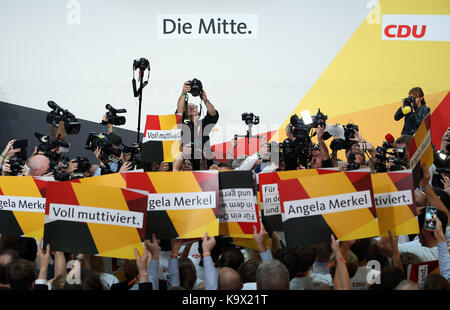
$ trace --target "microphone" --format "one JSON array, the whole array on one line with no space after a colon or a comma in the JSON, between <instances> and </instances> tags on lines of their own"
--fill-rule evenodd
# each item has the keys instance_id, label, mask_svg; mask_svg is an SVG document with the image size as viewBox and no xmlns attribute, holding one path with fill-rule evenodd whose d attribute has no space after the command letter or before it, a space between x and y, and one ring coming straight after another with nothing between
<instances>
[{"instance_id":1,"label":"microphone","mask_svg":"<svg viewBox=\"0 0 450 310\"><path fill-rule=\"evenodd\" d=\"M385 135L385 138L387 142L391 145L393 144L395 140L393 136L389 133Z\"/></svg>"}]
</instances>

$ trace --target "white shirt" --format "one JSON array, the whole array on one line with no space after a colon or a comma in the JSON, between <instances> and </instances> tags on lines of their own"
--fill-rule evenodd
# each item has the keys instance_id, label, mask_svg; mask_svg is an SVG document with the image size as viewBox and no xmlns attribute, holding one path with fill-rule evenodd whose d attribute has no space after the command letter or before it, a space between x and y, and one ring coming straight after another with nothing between
<instances>
[{"instance_id":1,"label":"white shirt","mask_svg":"<svg viewBox=\"0 0 450 310\"><path fill-rule=\"evenodd\" d=\"M105 290L110 290L110 289L113 284L120 283L120 282L114 275L106 273L99 273L100 279L103 285Z\"/></svg>"},{"instance_id":2,"label":"white shirt","mask_svg":"<svg viewBox=\"0 0 450 310\"><path fill-rule=\"evenodd\" d=\"M359 266L355 274L351 279L351 290L366 290L368 287L367 276L371 270L372 269L365 266Z\"/></svg>"},{"instance_id":3,"label":"white shirt","mask_svg":"<svg viewBox=\"0 0 450 310\"><path fill-rule=\"evenodd\" d=\"M410 242L398 244L398 248L400 253L410 253L414 254L423 262L438 260L439 256L438 255L438 250L437 246L431 248L422 246L422 245L419 240L420 239L416 239Z\"/></svg>"}]
</instances>

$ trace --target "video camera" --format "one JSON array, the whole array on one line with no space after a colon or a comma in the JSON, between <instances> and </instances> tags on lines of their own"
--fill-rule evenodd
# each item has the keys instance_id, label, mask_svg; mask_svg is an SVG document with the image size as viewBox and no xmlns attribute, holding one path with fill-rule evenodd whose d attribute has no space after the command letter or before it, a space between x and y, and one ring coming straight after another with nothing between
<instances>
[{"instance_id":1,"label":"video camera","mask_svg":"<svg viewBox=\"0 0 450 310\"><path fill-rule=\"evenodd\" d=\"M203 87L201 81L195 78L193 80L189 80L187 83L191 86L191 90L188 92L190 93L195 97L200 96L203 91Z\"/></svg>"},{"instance_id":2,"label":"video camera","mask_svg":"<svg viewBox=\"0 0 450 310\"><path fill-rule=\"evenodd\" d=\"M66 111L58 105L53 101L48 101L48 105L52 110L47 115L46 122L55 126L58 126L59 122L63 121L65 130L68 135L78 134L80 130L81 126L80 124L73 114L66 109Z\"/></svg>"},{"instance_id":3,"label":"video camera","mask_svg":"<svg viewBox=\"0 0 450 310\"><path fill-rule=\"evenodd\" d=\"M133 70L137 70L138 69L142 71L145 71L146 69L150 70L150 65L149 61L145 58L142 58L134 60L133 65Z\"/></svg>"},{"instance_id":4,"label":"video camera","mask_svg":"<svg viewBox=\"0 0 450 310\"><path fill-rule=\"evenodd\" d=\"M244 121L246 125L253 124L251 125L255 125L259 124L260 118L252 113L244 113L240 116L242 117L242 121Z\"/></svg>"},{"instance_id":5,"label":"video camera","mask_svg":"<svg viewBox=\"0 0 450 310\"><path fill-rule=\"evenodd\" d=\"M348 125L342 125L341 127L343 128L344 134L344 139L340 138L335 138L330 144L330 148L334 151L336 151L344 149L348 149L356 142L352 140L349 139L353 139L355 135L355 131L359 131L359 126L351 123L346 124Z\"/></svg>"},{"instance_id":6,"label":"video camera","mask_svg":"<svg viewBox=\"0 0 450 310\"><path fill-rule=\"evenodd\" d=\"M286 165L286 170L293 170L297 169L300 164L305 167L307 167L309 162L310 162L312 143L309 133L310 130L303 120L295 114L290 117L290 132L295 139L296 140L292 140L288 138L283 141L279 146L282 151L282 156L284 161Z\"/></svg>"},{"instance_id":7,"label":"video camera","mask_svg":"<svg viewBox=\"0 0 450 310\"><path fill-rule=\"evenodd\" d=\"M100 160L108 167L108 162L113 156L120 157L122 153L122 151L119 147L115 147L108 139L108 135L101 133L91 132L89 135L87 140L85 144L85 149L90 150L94 152L99 147L101 151L100 156Z\"/></svg>"},{"instance_id":8,"label":"video camera","mask_svg":"<svg viewBox=\"0 0 450 310\"><path fill-rule=\"evenodd\" d=\"M72 175L71 179L76 179L83 178L85 177L84 173L88 172L91 168L91 165L88 159L89 158L77 156L75 160L75 163L79 164L78 165L77 169L72 173Z\"/></svg>"},{"instance_id":9,"label":"video camera","mask_svg":"<svg viewBox=\"0 0 450 310\"><path fill-rule=\"evenodd\" d=\"M108 104L104 107L109 111L106 114L106 121L102 121L102 125L105 125L110 124L118 126L123 125L126 123L126 118L123 116L116 115L119 113L125 113L128 111L125 109L117 109L113 108L110 104Z\"/></svg>"},{"instance_id":10,"label":"video camera","mask_svg":"<svg viewBox=\"0 0 450 310\"><path fill-rule=\"evenodd\" d=\"M391 171L398 171L403 170L403 166L408 168L409 165L408 160L406 157L406 151L403 146L399 146L394 149L393 145L385 141L381 147L377 147L375 157L377 160L374 165L374 169L376 173ZM394 163L388 168L387 162L391 159ZM392 156L386 156L390 154Z\"/></svg>"},{"instance_id":11,"label":"video camera","mask_svg":"<svg viewBox=\"0 0 450 310\"><path fill-rule=\"evenodd\" d=\"M60 147L68 149L70 145L62 140L38 133L35 132L35 137L41 142L38 146L38 152L43 152L45 156L47 156L50 160L57 161L59 160L60 156L60 154L55 151L52 151Z\"/></svg>"},{"instance_id":12,"label":"video camera","mask_svg":"<svg viewBox=\"0 0 450 310\"><path fill-rule=\"evenodd\" d=\"M51 160L49 164L49 168L46 173L53 173L53 178L57 181L66 181L70 180L70 174L64 171L63 169L66 169L63 167L59 167L58 162L54 161Z\"/></svg>"},{"instance_id":13,"label":"video camera","mask_svg":"<svg viewBox=\"0 0 450 310\"><path fill-rule=\"evenodd\" d=\"M139 144L135 144L131 146L125 146L122 151L125 154L130 154L130 158L127 161L131 163L133 169L137 166L141 164L141 151L140 146Z\"/></svg>"}]
</instances>

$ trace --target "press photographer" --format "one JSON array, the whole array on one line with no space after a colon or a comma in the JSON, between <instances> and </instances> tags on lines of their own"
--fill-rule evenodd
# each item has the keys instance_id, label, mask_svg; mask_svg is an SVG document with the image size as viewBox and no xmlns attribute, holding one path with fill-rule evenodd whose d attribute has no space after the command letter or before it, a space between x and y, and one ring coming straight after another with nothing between
<instances>
[{"instance_id":1,"label":"press photographer","mask_svg":"<svg viewBox=\"0 0 450 310\"><path fill-rule=\"evenodd\" d=\"M184 150L185 160L189 160L194 170L203 170L208 169L213 163L213 158L209 139L209 135L212 129L217 122L219 117L218 113L207 97L206 93L200 80L194 79L184 83L182 91L177 103L177 114L182 116L182 149L189 148L191 150ZM205 117L200 120L201 111L194 103L189 102L189 97L188 93L195 97L200 96L201 100L205 105L207 110ZM202 106L200 103L200 109Z\"/></svg>"},{"instance_id":2,"label":"press photographer","mask_svg":"<svg viewBox=\"0 0 450 310\"><path fill-rule=\"evenodd\" d=\"M413 87L409 92L409 97L402 99L402 106L398 108L393 118L397 121L401 120L404 116L404 125L401 134L404 135L413 135L419 127L426 115L430 112L430 108L426 106L423 90L419 87Z\"/></svg>"}]
</instances>

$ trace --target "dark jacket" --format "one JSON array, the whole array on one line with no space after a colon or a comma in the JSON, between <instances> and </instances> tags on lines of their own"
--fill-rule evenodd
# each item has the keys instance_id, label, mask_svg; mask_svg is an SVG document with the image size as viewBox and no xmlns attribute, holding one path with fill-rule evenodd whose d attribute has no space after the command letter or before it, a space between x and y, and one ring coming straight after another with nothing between
<instances>
[{"instance_id":1,"label":"dark jacket","mask_svg":"<svg viewBox=\"0 0 450 310\"><path fill-rule=\"evenodd\" d=\"M394 120L398 121L404 117L405 117L405 122L401 134L404 135L413 135L419 127L422 122L430 111L430 108L423 104L421 106L408 114L404 115L402 111L402 106L397 110L394 116Z\"/></svg>"}]
</instances>

